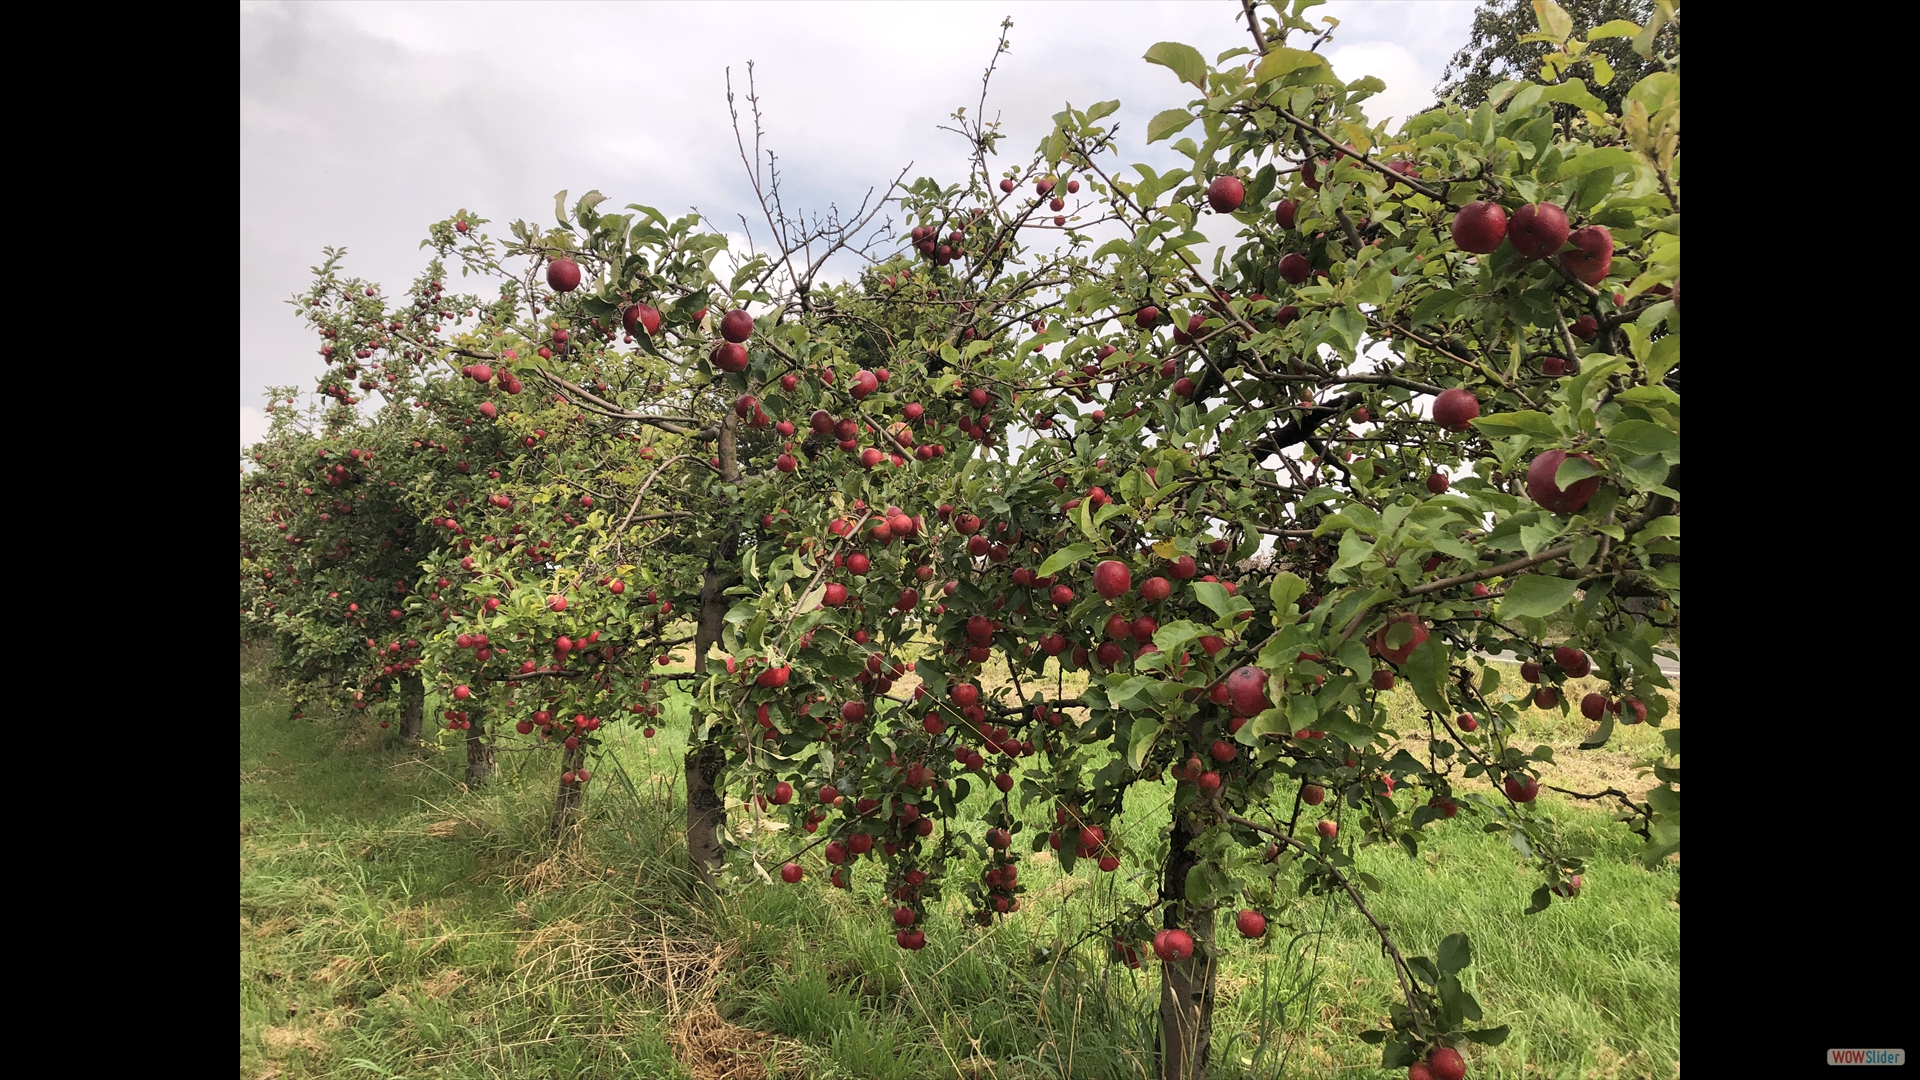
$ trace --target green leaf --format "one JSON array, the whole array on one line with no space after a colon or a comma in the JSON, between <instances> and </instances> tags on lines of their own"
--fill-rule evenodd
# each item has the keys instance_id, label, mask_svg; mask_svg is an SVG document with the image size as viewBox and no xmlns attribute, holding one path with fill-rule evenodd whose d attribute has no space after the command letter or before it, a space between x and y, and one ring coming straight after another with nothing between
<instances>
[{"instance_id":1,"label":"green leaf","mask_svg":"<svg viewBox=\"0 0 1920 1080\"><path fill-rule=\"evenodd\" d=\"M1085 112L1085 122L1093 123L1117 111L1121 103L1117 100L1111 100L1096 103Z\"/></svg>"},{"instance_id":2,"label":"green leaf","mask_svg":"<svg viewBox=\"0 0 1920 1080\"><path fill-rule=\"evenodd\" d=\"M1206 88L1207 65L1199 52L1191 46L1175 42L1159 42L1149 48L1143 58L1149 62L1166 66L1183 82L1193 84L1204 92Z\"/></svg>"},{"instance_id":3,"label":"green leaf","mask_svg":"<svg viewBox=\"0 0 1920 1080\"><path fill-rule=\"evenodd\" d=\"M1515 617L1543 617L1560 609L1572 600L1578 587L1578 581L1532 574L1520 578L1509 586L1499 605L1498 617L1504 620Z\"/></svg>"},{"instance_id":4,"label":"green leaf","mask_svg":"<svg viewBox=\"0 0 1920 1080\"><path fill-rule=\"evenodd\" d=\"M1572 34L1572 19L1566 10L1552 0L1533 0L1533 7L1541 32L1550 36L1553 42L1563 42Z\"/></svg>"},{"instance_id":5,"label":"green leaf","mask_svg":"<svg viewBox=\"0 0 1920 1080\"><path fill-rule=\"evenodd\" d=\"M1470 1041L1490 1046L1499 1045L1505 1041L1511 1029L1508 1025L1500 1025L1495 1027L1475 1030L1469 1030L1464 1032L1465 1037Z\"/></svg>"},{"instance_id":6,"label":"green leaf","mask_svg":"<svg viewBox=\"0 0 1920 1080\"><path fill-rule=\"evenodd\" d=\"M1331 569L1339 570L1356 565L1362 561L1373 551L1374 543L1367 540L1357 529L1344 532L1340 541L1338 558Z\"/></svg>"},{"instance_id":7,"label":"green leaf","mask_svg":"<svg viewBox=\"0 0 1920 1080\"><path fill-rule=\"evenodd\" d=\"M1154 718L1150 714L1135 718L1133 731L1128 752L1128 765L1135 772L1139 771L1145 758L1161 729L1157 723L1153 722Z\"/></svg>"},{"instance_id":8,"label":"green leaf","mask_svg":"<svg viewBox=\"0 0 1920 1080\"><path fill-rule=\"evenodd\" d=\"M1628 419L1614 424L1607 432L1607 440L1610 447L1625 456L1640 457L1657 455L1670 462L1677 462L1680 445L1678 435L1663 426L1644 420Z\"/></svg>"},{"instance_id":9,"label":"green leaf","mask_svg":"<svg viewBox=\"0 0 1920 1080\"><path fill-rule=\"evenodd\" d=\"M1500 438L1520 434L1536 435L1551 438L1557 437L1559 433L1552 420L1547 414L1536 411L1524 410L1513 412L1480 417L1472 421L1473 426L1490 438Z\"/></svg>"},{"instance_id":10,"label":"green leaf","mask_svg":"<svg viewBox=\"0 0 1920 1080\"><path fill-rule=\"evenodd\" d=\"M1092 544L1078 543L1069 546L1049 556L1035 572L1035 576L1040 577L1052 576L1061 570L1082 561L1095 553L1096 548Z\"/></svg>"},{"instance_id":11,"label":"green leaf","mask_svg":"<svg viewBox=\"0 0 1920 1080\"><path fill-rule=\"evenodd\" d=\"M1606 744L1610 738L1614 727L1613 714L1609 711L1603 711L1599 725L1595 732L1579 745L1579 749L1587 750L1596 749Z\"/></svg>"},{"instance_id":12,"label":"green leaf","mask_svg":"<svg viewBox=\"0 0 1920 1080\"><path fill-rule=\"evenodd\" d=\"M1184 893L1188 903L1197 907L1205 905L1209 894L1206 877L1204 860L1190 867L1184 883Z\"/></svg>"},{"instance_id":13,"label":"green leaf","mask_svg":"<svg viewBox=\"0 0 1920 1080\"><path fill-rule=\"evenodd\" d=\"M1180 620L1159 626L1153 637L1153 644L1162 652L1171 656L1188 643L1201 636L1206 629L1188 620Z\"/></svg>"},{"instance_id":14,"label":"green leaf","mask_svg":"<svg viewBox=\"0 0 1920 1080\"><path fill-rule=\"evenodd\" d=\"M1579 457L1567 457L1556 471L1554 483L1563 492L1580 480L1596 475L1600 472L1594 465Z\"/></svg>"},{"instance_id":15,"label":"green leaf","mask_svg":"<svg viewBox=\"0 0 1920 1080\"><path fill-rule=\"evenodd\" d=\"M1222 619L1230 618L1236 611L1249 609L1251 605L1241 597L1229 597L1219 582L1195 582L1193 588L1197 598Z\"/></svg>"},{"instance_id":16,"label":"green leaf","mask_svg":"<svg viewBox=\"0 0 1920 1080\"><path fill-rule=\"evenodd\" d=\"M1274 579L1269 588L1270 597L1278 614L1291 615L1293 605L1308 589L1307 583L1297 575L1291 572L1281 572Z\"/></svg>"},{"instance_id":17,"label":"green leaf","mask_svg":"<svg viewBox=\"0 0 1920 1080\"><path fill-rule=\"evenodd\" d=\"M1189 126L1197 118L1186 109L1169 109L1156 114L1149 122L1147 128L1148 143L1153 143L1167 138Z\"/></svg>"},{"instance_id":18,"label":"green leaf","mask_svg":"<svg viewBox=\"0 0 1920 1080\"><path fill-rule=\"evenodd\" d=\"M1449 671L1449 653L1438 633L1432 634L1409 654L1408 660L1401 666L1421 703L1425 708L1443 713L1450 711L1446 693L1446 681Z\"/></svg>"},{"instance_id":19,"label":"green leaf","mask_svg":"<svg viewBox=\"0 0 1920 1080\"><path fill-rule=\"evenodd\" d=\"M1542 885L1532 893L1529 906L1525 910L1525 914L1534 914L1547 909L1551 902L1551 892L1548 886Z\"/></svg>"},{"instance_id":20,"label":"green leaf","mask_svg":"<svg viewBox=\"0 0 1920 1080\"><path fill-rule=\"evenodd\" d=\"M1609 38L1632 37L1640 32L1641 26L1628 20L1616 19L1595 28L1586 35L1586 41L1591 42Z\"/></svg>"},{"instance_id":21,"label":"green leaf","mask_svg":"<svg viewBox=\"0 0 1920 1080\"><path fill-rule=\"evenodd\" d=\"M1472 957L1469 939L1464 933L1455 933L1442 940L1437 954L1440 970L1447 974L1454 974L1468 967L1471 963Z\"/></svg>"},{"instance_id":22,"label":"green leaf","mask_svg":"<svg viewBox=\"0 0 1920 1080\"><path fill-rule=\"evenodd\" d=\"M1288 47L1280 47L1269 50L1256 69L1254 79L1256 84L1278 79L1297 71L1328 64L1327 59L1317 53Z\"/></svg>"}]
</instances>

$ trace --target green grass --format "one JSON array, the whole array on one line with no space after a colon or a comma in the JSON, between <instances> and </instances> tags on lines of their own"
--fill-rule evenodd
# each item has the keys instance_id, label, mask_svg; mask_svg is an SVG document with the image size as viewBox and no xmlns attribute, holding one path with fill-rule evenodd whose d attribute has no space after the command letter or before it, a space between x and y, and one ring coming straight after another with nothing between
<instances>
[{"instance_id":1,"label":"green grass","mask_svg":"<svg viewBox=\"0 0 1920 1080\"><path fill-rule=\"evenodd\" d=\"M827 889L816 850L805 887L751 885L710 904L691 900L681 837L684 716L667 718L655 740L612 724L580 835L558 846L545 835L557 768L547 754L500 753L501 782L480 792L464 791L462 737L430 727L421 747L393 747L373 716L288 720L286 704L244 655L241 685L241 1073L242 1077L685 1077L672 1040L673 1021L709 993L708 1038L765 1052L767 1032L784 1040L786 1062L814 1079L1150 1077L1155 976L1108 963L1097 941L1067 955L1060 948L1123 899L1146 897L1169 786L1138 785L1115 828L1133 852L1119 873L1063 878L1045 858L1023 867L1027 907L989 931L959 924L958 901L932 919L923 952L897 950L871 872L850 893ZM1592 845L1583 896L1530 917L1521 914L1538 879L1500 836L1482 834L1469 813L1430 830L1418 860L1396 850L1360 849L1355 857L1384 886L1368 903L1409 951L1431 954L1445 934L1466 929L1476 946L1469 978L1490 1022L1513 1025L1505 1045L1468 1051L1475 1078L1678 1076L1678 865L1647 872L1633 860L1635 841L1593 808L1543 793L1540 804L1570 838ZM1257 946L1232 938L1221 978L1214 1051L1217 1077L1385 1077L1358 1031L1382 1025L1396 986L1369 927L1344 904L1309 898L1266 905L1273 926ZM1568 751L1585 731L1577 719L1539 717L1523 736ZM954 882L977 875L978 866L954 866ZM967 800L973 814L988 803L984 791Z\"/></svg>"}]
</instances>

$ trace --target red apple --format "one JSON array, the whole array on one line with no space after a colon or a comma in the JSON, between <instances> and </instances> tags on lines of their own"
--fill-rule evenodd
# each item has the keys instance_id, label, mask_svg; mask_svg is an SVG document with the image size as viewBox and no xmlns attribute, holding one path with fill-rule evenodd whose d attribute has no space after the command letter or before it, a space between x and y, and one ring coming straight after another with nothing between
<instances>
[{"instance_id":1,"label":"red apple","mask_svg":"<svg viewBox=\"0 0 1920 1080\"><path fill-rule=\"evenodd\" d=\"M1447 1047L1440 1047L1433 1050L1429 1056L1428 1061L1434 1080L1464 1080L1466 1069L1462 1056L1454 1049Z\"/></svg>"},{"instance_id":2,"label":"red apple","mask_svg":"<svg viewBox=\"0 0 1920 1080\"><path fill-rule=\"evenodd\" d=\"M1298 205L1296 201L1290 198L1282 198L1275 206L1275 222L1281 229L1292 229L1295 224L1296 214Z\"/></svg>"},{"instance_id":3,"label":"red apple","mask_svg":"<svg viewBox=\"0 0 1920 1080\"><path fill-rule=\"evenodd\" d=\"M1554 203L1543 202L1522 207L1514 213L1508 232L1511 242L1516 251L1530 258L1542 258L1558 253L1566 243L1569 235L1569 225L1565 211Z\"/></svg>"},{"instance_id":4,"label":"red apple","mask_svg":"<svg viewBox=\"0 0 1920 1080\"><path fill-rule=\"evenodd\" d=\"M802 880L804 869L796 863L788 862L781 867L780 876L785 883L795 884Z\"/></svg>"},{"instance_id":5,"label":"red apple","mask_svg":"<svg viewBox=\"0 0 1920 1080\"><path fill-rule=\"evenodd\" d=\"M1556 473L1569 455L1562 450L1549 450L1537 456L1528 467L1526 478L1527 494L1538 504L1551 512L1559 514L1574 513L1583 508L1599 488L1601 479L1598 475L1590 476L1575 482L1563 491L1555 482ZM1594 460L1586 454L1573 455L1589 464L1595 464Z\"/></svg>"},{"instance_id":6,"label":"red apple","mask_svg":"<svg viewBox=\"0 0 1920 1080\"><path fill-rule=\"evenodd\" d=\"M1316 824L1316 830L1320 836L1330 839L1336 838L1338 828L1337 823L1331 820L1322 820Z\"/></svg>"},{"instance_id":7,"label":"red apple","mask_svg":"<svg viewBox=\"0 0 1920 1080\"><path fill-rule=\"evenodd\" d=\"M1233 176L1219 176L1212 181L1207 190L1207 198L1210 205L1216 213L1229 214L1236 212L1243 203L1245 195L1244 183L1238 178Z\"/></svg>"},{"instance_id":8,"label":"red apple","mask_svg":"<svg viewBox=\"0 0 1920 1080\"><path fill-rule=\"evenodd\" d=\"M1118 598L1130 590L1132 583L1131 572L1127 565L1116 560L1105 560L1096 565L1093 574L1093 579L1096 590L1102 597L1110 600Z\"/></svg>"},{"instance_id":9,"label":"red apple","mask_svg":"<svg viewBox=\"0 0 1920 1080\"><path fill-rule=\"evenodd\" d=\"M1480 415L1479 401L1471 392L1460 388L1453 388L1444 391L1436 397L1432 412L1434 422L1448 431L1465 431L1471 421Z\"/></svg>"},{"instance_id":10,"label":"red apple","mask_svg":"<svg viewBox=\"0 0 1920 1080\"><path fill-rule=\"evenodd\" d=\"M550 287L559 292L570 292L578 287L582 278L581 267L569 258L561 257L549 263L546 276Z\"/></svg>"},{"instance_id":11,"label":"red apple","mask_svg":"<svg viewBox=\"0 0 1920 1080\"><path fill-rule=\"evenodd\" d=\"M1326 794L1324 787L1313 784L1305 784L1301 789L1301 800L1309 806L1318 806L1323 802Z\"/></svg>"},{"instance_id":12,"label":"red apple","mask_svg":"<svg viewBox=\"0 0 1920 1080\"><path fill-rule=\"evenodd\" d=\"M1506 211L1497 203L1481 201L1467 204L1457 212L1451 226L1452 236L1457 247L1461 250L1477 254L1489 254L1497 249L1507 233L1508 223Z\"/></svg>"},{"instance_id":13,"label":"red apple","mask_svg":"<svg viewBox=\"0 0 1920 1080\"><path fill-rule=\"evenodd\" d=\"M1239 912L1236 918L1236 924L1239 931L1247 938L1256 939L1264 935L1266 927L1266 920L1263 914L1255 910L1247 909Z\"/></svg>"},{"instance_id":14,"label":"red apple","mask_svg":"<svg viewBox=\"0 0 1920 1080\"><path fill-rule=\"evenodd\" d=\"M1611 267L1613 244L1610 232L1606 227L1595 225L1575 230L1568 238L1575 250L1563 252L1560 256L1560 262L1576 279L1594 287L1606 279Z\"/></svg>"},{"instance_id":15,"label":"red apple","mask_svg":"<svg viewBox=\"0 0 1920 1080\"><path fill-rule=\"evenodd\" d=\"M1504 782L1504 790L1514 802L1531 802L1536 798L1539 786L1536 778L1522 774L1508 775Z\"/></svg>"},{"instance_id":16,"label":"red apple","mask_svg":"<svg viewBox=\"0 0 1920 1080\"><path fill-rule=\"evenodd\" d=\"M1281 277L1290 284L1297 285L1306 281L1312 272L1311 265L1305 257L1297 253L1288 253L1281 258L1278 265L1278 271Z\"/></svg>"},{"instance_id":17,"label":"red apple","mask_svg":"<svg viewBox=\"0 0 1920 1080\"><path fill-rule=\"evenodd\" d=\"M1225 682L1233 711L1238 715L1252 716L1272 707L1266 691L1269 675L1263 669L1249 665L1243 665L1229 674Z\"/></svg>"}]
</instances>

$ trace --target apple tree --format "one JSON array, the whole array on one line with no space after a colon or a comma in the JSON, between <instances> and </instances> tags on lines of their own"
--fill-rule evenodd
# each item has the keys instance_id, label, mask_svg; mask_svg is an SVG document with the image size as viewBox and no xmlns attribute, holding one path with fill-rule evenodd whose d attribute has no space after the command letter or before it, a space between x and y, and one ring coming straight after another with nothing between
<instances>
[{"instance_id":1,"label":"apple tree","mask_svg":"<svg viewBox=\"0 0 1920 1080\"><path fill-rule=\"evenodd\" d=\"M743 794L768 798L824 845L834 885L877 861L902 947L914 948L953 853L973 846L987 866L965 889L984 919L1019 909L1018 810L1039 803L1057 828L1020 845L1055 849L1063 868L1111 871L1140 854L1108 829L1133 785L1167 776L1179 782L1157 894L1115 917L1115 951L1134 958L1147 938L1162 965L1162 1075L1199 1076L1207 1060L1220 912L1253 937L1286 892L1341 894L1375 925L1407 997L1382 1040L1386 1064L1457 1076L1465 1041L1498 1041L1456 976L1471 954L1464 934L1411 958L1371 914L1350 851L1355 842L1406 848L1461 814L1511 836L1542 873L1533 909L1579 892L1582 853L1530 809L1552 767L1551 751L1511 742L1522 709L1582 710L1600 747L1619 723L1661 722L1665 709L1654 651L1678 612L1678 60L1636 82L1615 114L1578 79L1503 83L1475 110L1434 109L1389 132L1363 115L1379 80L1339 81L1322 55L1284 42L1314 29L1297 7L1251 27L1253 44L1209 62L1188 46L1162 42L1146 54L1198 95L1153 117L1149 140L1173 138L1189 168L1115 170L1107 104L1062 112L1034 162L997 182L983 165L962 185L916 184L900 199L931 272L904 292L887 266L866 277L869 302L945 316L910 339L895 332L892 371L936 370L937 401L906 400L870 382L860 408L987 434L961 468L917 472L918 499L888 475L847 478L791 553L753 550L742 565L748 593L727 615L743 647L777 661L778 683L708 684L709 723L734 726L729 778ZM1014 290L973 272L969 243L994 267L1018 261L1031 206L1056 212L1081 191L1121 233L1098 246L1071 225L1055 266ZM1612 792L1653 861L1678 849L1676 766L1644 802ZM979 782L1002 794L977 839L928 828ZM910 697L887 695L910 616L936 639ZM1425 761L1398 747L1382 694L1411 694L1424 712ZM1541 4L1540 26L1562 58L1583 50L1556 6ZM821 333L801 316L762 335L811 349ZM931 613L904 596L925 567L945 585ZM1506 649L1526 658L1515 686L1482 658ZM1571 702L1562 685L1592 674L1609 688ZM1020 453L994 455L986 443L1017 422ZM986 665L1005 665L1011 690L984 691ZM1087 670L1087 690L1066 696L1059 671ZM923 525L912 511L936 499L942 510ZM1196 252L1228 229L1209 266ZM782 877L805 875L790 851ZM739 860L762 867L758 842Z\"/></svg>"}]
</instances>

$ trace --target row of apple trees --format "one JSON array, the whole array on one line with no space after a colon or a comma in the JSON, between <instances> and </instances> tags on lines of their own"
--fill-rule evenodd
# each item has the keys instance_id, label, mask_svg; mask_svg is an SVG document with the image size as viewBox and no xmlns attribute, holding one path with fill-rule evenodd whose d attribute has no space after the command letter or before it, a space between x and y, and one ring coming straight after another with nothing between
<instances>
[{"instance_id":1,"label":"row of apple trees","mask_svg":"<svg viewBox=\"0 0 1920 1080\"><path fill-rule=\"evenodd\" d=\"M1200 1076L1208 1056L1220 916L1251 938L1290 896L1336 893L1372 920L1355 843L1418 847L1427 829L1473 826L1511 834L1542 874L1533 909L1579 894L1582 853L1531 811L1553 756L1512 739L1523 710L1580 710L1601 747L1619 724L1660 723L1667 709L1654 650L1679 615L1678 58L1630 88L1617 115L1576 79L1515 80L1471 112L1440 107L1389 132L1363 115L1379 80L1339 81L1322 55L1284 43L1314 30L1295 4L1214 62L1175 42L1148 51L1192 96L1148 125L1191 163L1165 172L1119 164L1113 101L1064 111L1030 160L1002 168L986 130L967 178L899 188L902 235L849 284L822 284L797 243L723 262L721 239L637 205L610 214L596 193L497 239L465 213L433 226L429 269L395 301L327 263L298 304L323 341L329 409L277 416L243 483L243 616L272 633L287 674L363 701L434 693L440 721L468 731L476 781L495 747L545 748L557 758L556 828L569 823L591 783L602 724L656 724L670 689L691 701L687 771L689 862L713 886L876 879L898 945L917 950L952 896L983 923L1019 911L1025 860L1050 850L1069 874L1147 868L1155 885L1114 910L1102 939L1132 965L1151 947L1162 967L1160 1066L1165 1077ZM1386 1064L1459 1077L1466 1043L1498 1041L1458 978L1471 953L1462 934L1412 957L1375 921L1405 994L1381 1040ZM1654 862L1678 849L1677 732L1650 797L1610 795ZM1113 824L1135 787L1169 781L1175 789L1164 836L1125 835ZM1545 3L1540 30L1564 58L1642 27L1609 23L1582 39ZM1382 694L1417 699L1427 756L1400 751ZM1526 661L1514 682L1479 657L1504 650ZM659 674L690 643L694 675ZM451 267L489 295L453 293ZM735 827L767 814L792 828ZM353 390L384 400L367 419Z\"/></svg>"}]
</instances>

